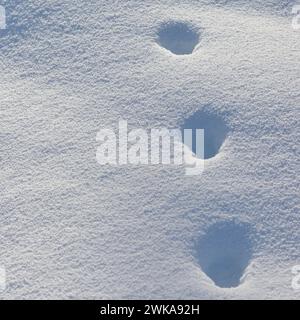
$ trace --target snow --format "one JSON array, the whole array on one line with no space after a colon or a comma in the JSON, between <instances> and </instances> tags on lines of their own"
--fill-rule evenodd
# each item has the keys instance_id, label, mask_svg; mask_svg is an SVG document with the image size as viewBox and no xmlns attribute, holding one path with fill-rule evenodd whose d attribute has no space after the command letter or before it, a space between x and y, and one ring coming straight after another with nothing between
<instances>
[{"instance_id":1,"label":"snow","mask_svg":"<svg viewBox=\"0 0 300 320\"><path fill-rule=\"evenodd\" d=\"M7 30L0 30L1 96L0 169L0 264L6 270L6 288L0 292L3 299L216 299L300 299L300 292L292 289L293 267L300 264L299 178L300 32L292 29L292 6L297 2L285 0L253 1L165 0L139 1L12 0L4 4L7 15ZM216 155L206 160L204 174L197 176L186 176L184 166L101 166L96 162L97 132L103 128L117 128L119 120L127 120L131 129L164 127L179 128L197 118L199 114L209 118L210 141L217 139L210 147ZM173 34L180 25L191 36L187 42Z\"/></svg>"}]
</instances>

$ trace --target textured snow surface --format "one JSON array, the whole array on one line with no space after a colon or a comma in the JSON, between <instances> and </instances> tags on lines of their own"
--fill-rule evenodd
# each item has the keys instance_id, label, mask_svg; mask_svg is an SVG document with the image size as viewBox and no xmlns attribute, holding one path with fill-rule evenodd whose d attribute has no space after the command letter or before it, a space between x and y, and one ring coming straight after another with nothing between
<instances>
[{"instance_id":1,"label":"textured snow surface","mask_svg":"<svg viewBox=\"0 0 300 320\"><path fill-rule=\"evenodd\" d=\"M291 8L295 1L282 0L219 0L82 1L76 0L10 0L5 3L7 14L7 30L0 30L1 97L0 116L0 265L5 266L7 275L6 290L0 293L0 298L37 299L181 298L186 299L300 299L300 294L291 289L292 267L300 263L299 177L300 105L300 32L291 28ZM205 161L205 170L202 176L186 176L184 167L160 166L100 166L96 161L96 134L102 128L117 127L120 119L128 120L130 129L159 127L180 128L200 113L209 117L212 127L221 121L227 135L217 131L218 145L213 147L217 155Z\"/></svg>"}]
</instances>

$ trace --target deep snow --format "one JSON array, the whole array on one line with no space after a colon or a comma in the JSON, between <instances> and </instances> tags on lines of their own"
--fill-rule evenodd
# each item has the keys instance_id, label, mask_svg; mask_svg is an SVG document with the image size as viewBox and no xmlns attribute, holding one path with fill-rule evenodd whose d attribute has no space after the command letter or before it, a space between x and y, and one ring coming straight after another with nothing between
<instances>
[{"instance_id":1,"label":"deep snow","mask_svg":"<svg viewBox=\"0 0 300 320\"><path fill-rule=\"evenodd\" d=\"M291 8L295 1L281 0L258 1L161 0L141 1L10 0L5 5L7 12L7 30L0 30L1 95L0 170L0 264L6 268L6 290L0 293L3 299L113 298L252 299L300 299L300 293L292 289L292 267L300 263L299 196L300 31L292 30ZM160 127L179 128L197 119L209 118L210 150L203 175L189 177L184 174L184 167L156 166L100 166L96 161L96 134L101 128L117 127L119 119L128 120L131 129ZM184 29L181 38L175 37L178 25Z\"/></svg>"}]
</instances>

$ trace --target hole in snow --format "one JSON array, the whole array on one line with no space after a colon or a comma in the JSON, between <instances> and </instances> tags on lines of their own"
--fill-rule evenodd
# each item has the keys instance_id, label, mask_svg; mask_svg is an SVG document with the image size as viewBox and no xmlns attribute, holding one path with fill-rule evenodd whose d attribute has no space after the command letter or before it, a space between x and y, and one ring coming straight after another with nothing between
<instances>
[{"instance_id":1,"label":"hole in snow","mask_svg":"<svg viewBox=\"0 0 300 320\"><path fill-rule=\"evenodd\" d=\"M233 222L223 222L213 225L199 241L197 249L198 260L202 269L214 282L218 287L227 288L236 287L239 285L244 272L248 265L252 255L252 247L249 235L249 226L244 224L237 224Z\"/></svg>"},{"instance_id":2,"label":"hole in snow","mask_svg":"<svg viewBox=\"0 0 300 320\"><path fill-rule=\"evenodd\" d=\"M192 53L199 42L199 34L194 30L187 24L182 22L170 22L161 26L161 27L158 33L158 42L161 46L170 51L174 54L179 55L186 55Z\"/></svg>"},{"instance_id":3,"label":"hole in snow","mask_svg":"<svg viewBox=\"0 0 300 320\"><path fill-rule=\"evenodd\" d=\"M195 155L196 153L196 129L204 129L204 159L208 159L212 158L217 155L219 151L225 140L228 133L228 129L223 119L216 115L211 114L203 111L198 111L185 121L182 127L183 135L184 139L184 129L193 129L192 139L192 150Z\"/></svg>"}]
</instances>

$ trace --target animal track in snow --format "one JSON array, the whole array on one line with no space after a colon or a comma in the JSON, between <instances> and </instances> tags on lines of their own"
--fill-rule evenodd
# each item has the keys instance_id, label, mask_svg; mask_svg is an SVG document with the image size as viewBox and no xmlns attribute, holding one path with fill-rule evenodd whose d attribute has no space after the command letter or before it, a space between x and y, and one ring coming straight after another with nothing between
<instances>
[{"instance_id":1,"label":"animal track in snow","mask_svg":"<svg viewBox=\"0 0 300 320\"><path fill-rule=\"evenodd\" d=\"M200 240L197 244L197 258L202 269L214 282L218 286L222 288L227 288L236 287L240 285L243 274L248 265L252 255L252 244L250 238L250 229L247 224L231 222L226 221L226 222L217 223L209 228L207 232Z\"/></svg>"},{"instance_id":2,"label":"animal track in snow","mask_svg":"<svg viewBox=\"0 0 300 320\"><path fill-rule=\"evenodd\" d=\"M182 127L182 131L185 129L193 129L193 139L192 150L196 155L196 129L204 129L204 159L208 159L212 158L217 155L223 144L227 136L229 130L223 119L216 115L202 111L198 111L185 121Z\"/></svg>"},{"instance_id":3,"label":"animal track in snow","mask_svg":"<svg viewBox=\"0 0 300 320\"><path fill-rule=\"evenodd\" d=\"M163 24L159 30L158 35L158 44L171 52L176 55L185 55L192 54L195 48L199 42L199 35L189 24L181 22L170 22Z\"/></svg>"}]
</instances>

